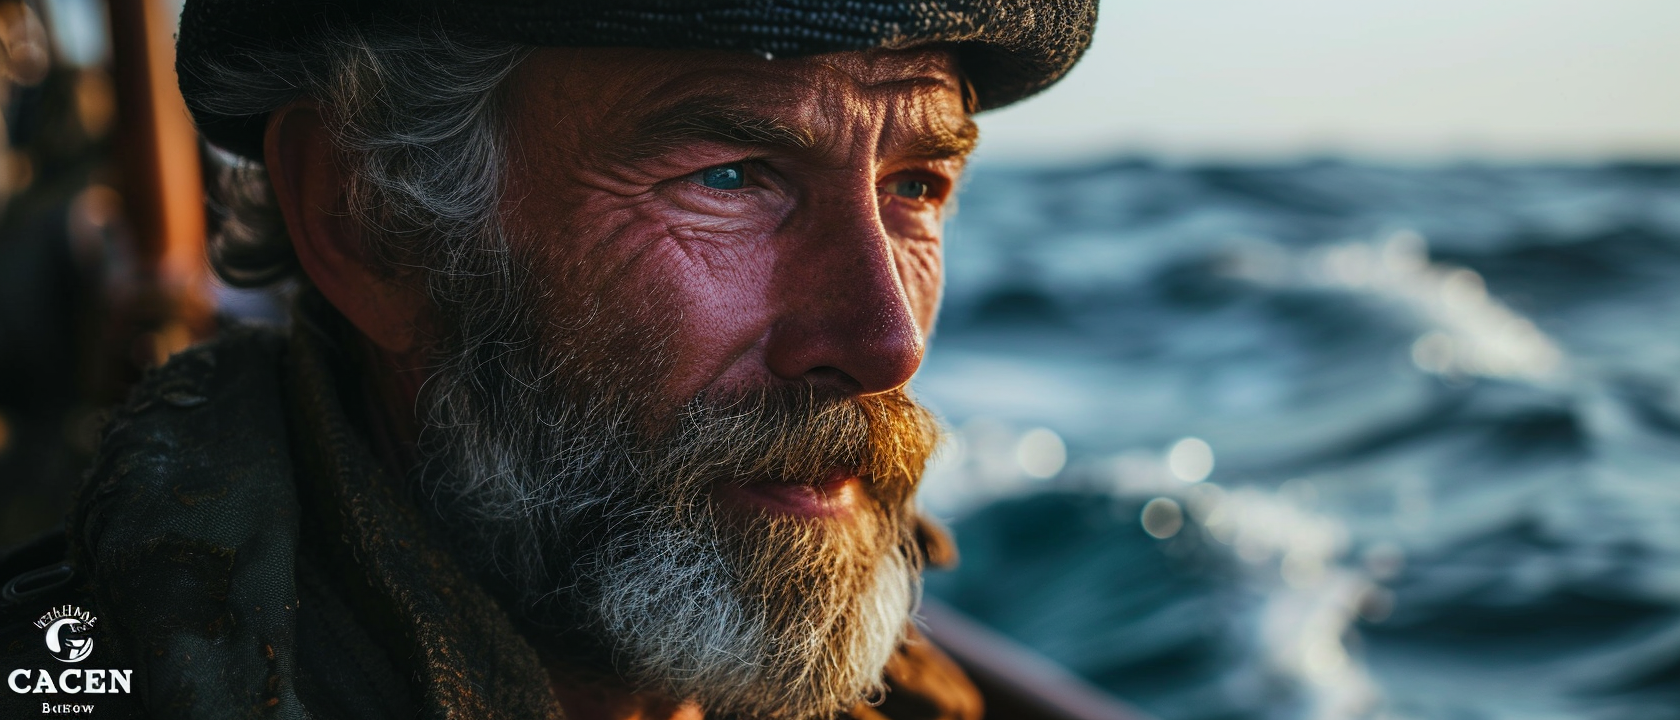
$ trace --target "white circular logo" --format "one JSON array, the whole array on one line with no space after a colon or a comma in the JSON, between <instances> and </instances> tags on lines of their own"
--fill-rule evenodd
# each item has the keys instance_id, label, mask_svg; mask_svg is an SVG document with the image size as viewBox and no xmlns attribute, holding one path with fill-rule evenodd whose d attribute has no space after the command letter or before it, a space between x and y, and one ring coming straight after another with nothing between
<instances>
[{"instance_id":1,"label":"white circular logo","mask_svg":"<svg viewBox=\"0 0 1680 720\"><path fill-rule=\"evenodd\" d=\"M72 663L80 662L89 657L93 648L93 640L90 627L79 619L74 617L64 617L56 620L47 627L45 634L47 648L53 657L63 662Z\"/></svg>"}]
</instances>

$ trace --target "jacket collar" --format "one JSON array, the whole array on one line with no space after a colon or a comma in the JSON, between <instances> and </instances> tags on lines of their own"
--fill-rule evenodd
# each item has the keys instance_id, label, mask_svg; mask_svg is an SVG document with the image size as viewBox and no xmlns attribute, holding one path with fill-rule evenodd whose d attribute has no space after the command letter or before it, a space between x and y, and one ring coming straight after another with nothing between
<instances>
[{"instance_id":1,"label":"jacket collar","mask_svg":"<svg viewBox=\"0 0 1680 720\"><path fill-rule=\"evenodd\" d=\"M437 718L559 718L563 716L538 655L516 629L507 614L464 569L427 522L421 510L369 448L363 433L356 432L346 411L331 335L304 322L294 328L286 371L299 494L305 519L317 519L324 527L310 531L342 539L333 546L341 574L363 579L360 607L373 612L391 653L413 677L424 716Z\"/></svg>"}]
</instances>

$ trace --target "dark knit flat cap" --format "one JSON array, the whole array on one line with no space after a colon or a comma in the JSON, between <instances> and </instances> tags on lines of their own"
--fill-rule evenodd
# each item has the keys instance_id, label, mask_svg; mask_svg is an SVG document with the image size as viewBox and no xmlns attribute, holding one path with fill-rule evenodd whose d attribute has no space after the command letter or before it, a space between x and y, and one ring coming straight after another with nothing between
<instances>
[{"instance_id":1,"label":"dark knit flat cap","mask_svg":"<svg viewBox=\"0 0 1680 720\"><path fill-rule=\"evenodd\" d=\"M186 0L177 46L182 91L202 133L213 143L248 156L260 156L264 117L232 117L208 111L204 98L210 89L187 69L211 63L236 66L268 51L283 49L335 23L384 24L433 19L489 38L537 46L602 46L742 50L778 57L875 48L897 49L933 43L952 43L966 75L975 86L981 110L1001 107L1043 90L1065 74L1089 46L1097 14L1097 0Z\"/></svg>"}]
</instances>

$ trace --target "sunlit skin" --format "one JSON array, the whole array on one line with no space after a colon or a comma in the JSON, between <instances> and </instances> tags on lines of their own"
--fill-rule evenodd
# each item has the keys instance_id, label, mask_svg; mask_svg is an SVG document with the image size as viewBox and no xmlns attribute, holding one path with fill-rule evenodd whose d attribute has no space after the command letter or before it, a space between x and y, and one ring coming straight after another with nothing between
<instances>
[{"instance_id":1,"label":"sunlit skin","mask_svg":"<svg viewBox=\"0 0 1680 720\"><path fill-rule=\"evenodd\" d=\"M974 136L953 59L948 52L847 53L775 62L735 53L555 49L538 52L513 79L511 118L514 138L504 216L514 237L552 248L548 273L560 286L611 295L619 312L682 318L670 347L677 364L661 394L675 407L687 398L774 383L809 382L860 395L903 387L919 365L937 310L942 280L942 221ZM760 483L722 488L724 497L783 512L830 516L844 514L859 498L858 479L839 469L806 485Z\"/></svg>"},{"instance_id":2,"label":"sunlit skin","mask_svg":"<svg viewBox=\"0 0 1680 720\"><path fill-rule=\"evenodd\" d=\"M559 309L585 298L601 299L603 312L669 335L666 348L674 364L658 391L672 412L696 395L726 397L747 388L808 382L833 392L862 396L906 385L922 360L941 296L943 221L975 135L953 55L943 50L848 53L770 60L744 53L626 49L549 49L537 51L519 68L507 89L510 144L502 218L514 242L526 244ZM424 295L414 277L376 266L353 240L358 231L334 210L345 207L332 150L314 107L301 103L274 115L267 138L267 159L301 265L324 295L368 337L378 395L399 438L410 442L429 320ZM843 520L867 490L847 467L805 484L731 483L719 488L719 500L750 510ZM571 717L699 717L702 709L597 693L561 696Z\"/></svg>"}]
</instances>

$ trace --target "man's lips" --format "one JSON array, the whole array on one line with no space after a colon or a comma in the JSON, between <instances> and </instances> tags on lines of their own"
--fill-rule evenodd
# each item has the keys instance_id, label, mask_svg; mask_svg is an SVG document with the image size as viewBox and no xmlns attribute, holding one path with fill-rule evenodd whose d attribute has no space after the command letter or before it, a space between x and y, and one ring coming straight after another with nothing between
<instances>
[{"instance_id":1,"label":"man's lips","mask_svg":"<svg viewBox=\"0 0 1680 720\"><path fill-rule=\"evenodd\" d=\"M778 481L759 481L742 484L726 483L719 487L720 496L727 501L754 506L770 512L806 517L835 517L851 513L863 498L863 480L850 471L837 469L832 471L819 482L805 483Z\"/></svg>"}]
</instances>

